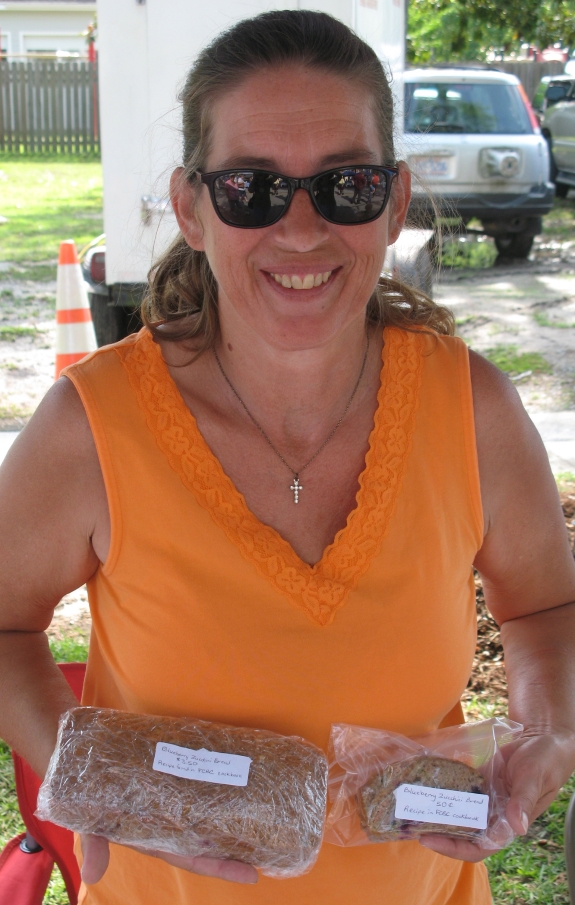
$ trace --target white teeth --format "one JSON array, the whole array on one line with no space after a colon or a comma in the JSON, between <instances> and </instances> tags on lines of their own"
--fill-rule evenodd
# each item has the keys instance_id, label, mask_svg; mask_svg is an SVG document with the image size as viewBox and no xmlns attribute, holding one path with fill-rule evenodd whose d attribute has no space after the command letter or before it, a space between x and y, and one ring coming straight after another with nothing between
<instances>
[{"instance_id":1,"label":"white teeth","mask_svg":"<svg viewBox=\"0 0 575 905\"><path fill-rule=\"evenodd\" d=\"M278 274L274 273L270 274L276 282L285 288L289 288L297 290L308 290L327 282L331 275L332 271L316 274L306 274L303 279L297 275Z\"/></svg>"}]
</instances>

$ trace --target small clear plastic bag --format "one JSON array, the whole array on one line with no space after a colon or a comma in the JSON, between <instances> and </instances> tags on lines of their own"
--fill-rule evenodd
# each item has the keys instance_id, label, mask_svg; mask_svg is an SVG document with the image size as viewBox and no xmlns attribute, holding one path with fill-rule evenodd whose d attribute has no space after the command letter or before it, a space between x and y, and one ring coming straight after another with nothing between
<instances>
[{"instance_id":1,"label":"small clear plastic bag","mask_svg":"<svg viewBox=\"0 0 575 905\"><path fill-rule=\"evenodd\" d=\"M505 783L505 764L501 749L519 738L523 730L521 724L501 717L438 730L434 733L415 740L396 733L344 724L333 724L330 738L328 795L329 807L324 838L326 842L343 846L351 846L390 841L413 840L430 833L461 837L478 842L487 850L497 850L510 844L515 835L506 818L506 807L509 797Z\"/></svg>"},{"instance_id":2,"label":"small clear plastic bag","mask_svg":"<svg viewBox=\"0 0 575 905\"><path fill-rule=\"evenodd\" d=\"M325 818L327 787L327 761L324 752L302 738L282 736L269 731L229 726L200 720L145 715L94 707L76 707L61 716L57 744L38 795L37 816L77 832L95 834L143 850L244 861L273 877L295 877L310 870L319 854Z\"/></svg>"}]
</instances>

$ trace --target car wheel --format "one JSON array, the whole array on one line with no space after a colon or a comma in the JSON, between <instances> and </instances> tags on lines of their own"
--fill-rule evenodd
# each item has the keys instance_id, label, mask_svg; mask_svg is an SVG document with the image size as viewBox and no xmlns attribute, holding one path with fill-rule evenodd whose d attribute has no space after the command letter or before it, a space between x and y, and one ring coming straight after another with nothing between
<instances>
[{"instance_id":1,"label":"car wheel","mask_svg":"<svg viewBox=\"0 0 575 905\"><path fill-rule=\"evenodd\" d=\"M558 168L553 154L552 147L552 143L550 137L546 138L548 146L550 167L549 168L549 177L552 182L555 182L558 172Z\"/></svg>"},{"instance_id":2,"label":"car wheel","mask_svg":"<svg viewBox=\"0 0 575 905\"><path fill-rule=\"evenodd\" d=\"M527 258L532 247L534 239L534 235L527 235L523 232L495 238L495 245L500 256L508 258Z\"/></svg>"},{"instance_id":3,"label":"car wheel","mask_svg":"<svg viewBox=\"0 0 575 905\"><path fill-rule=\"evenodd\" d=\"M550 180L555 183L555 193L558 198L566 198L570 188L570 186L565 183L557 182L558 171L559 172L552 150L552 142L550 137L546 138L548 144L550 165Z\"/></svg>"},{"instance_id":4,"label":"car wheel","mask_svg":"<svg viewBox=\"0 0 575 905\"><path fill-rule=\"evenodd\" d=\"M128 333L128 317L124 308L109 304L107 297L93 293L88 293L90 306L98 347L116 342L124 338Z\"/></svg>"}]
</instances>

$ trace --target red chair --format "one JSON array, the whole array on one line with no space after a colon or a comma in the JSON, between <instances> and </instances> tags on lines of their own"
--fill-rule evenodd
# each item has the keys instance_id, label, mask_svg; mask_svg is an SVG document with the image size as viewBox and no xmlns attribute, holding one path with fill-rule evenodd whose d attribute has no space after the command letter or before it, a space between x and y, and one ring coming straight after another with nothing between
<instances>
[{"instance_id":1,"label":"red chair","mask_svg":"<svg viewBox=\"0 0 575 905\"><path fill-rule=\"evenodd\" d=\"M13 752L17 796L20 812L27 831L9 841L0 856L0 905L41 905L55 862L62 873L70 905L76 905L80 883L80 873L73 850L73 833L46 821L41 821L34 815L40 780L25 761ZM62 671L76 696L80 701L85 673L85 663L59 664Z\"/></svg>"}]
</instances>

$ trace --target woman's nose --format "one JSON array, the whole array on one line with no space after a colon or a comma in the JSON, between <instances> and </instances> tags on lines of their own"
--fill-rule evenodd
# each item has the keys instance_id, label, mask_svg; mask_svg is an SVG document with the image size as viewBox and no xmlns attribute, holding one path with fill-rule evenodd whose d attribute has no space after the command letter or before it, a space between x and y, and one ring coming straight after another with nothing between
<instances>
[{"instance_id":1,"label":"woman's nose","mask_svg":"<svg viewBox=\"0 0 575 905\"><path fill-rule=\"evenodd\" d=\"M315 247L326 239L329 232L329 224L320 215L314 206L308 191L304 189L296 189L293 196L288 210L277 224L277 236L281 242L301 251Z\"/></svg>"}]
</instances>

